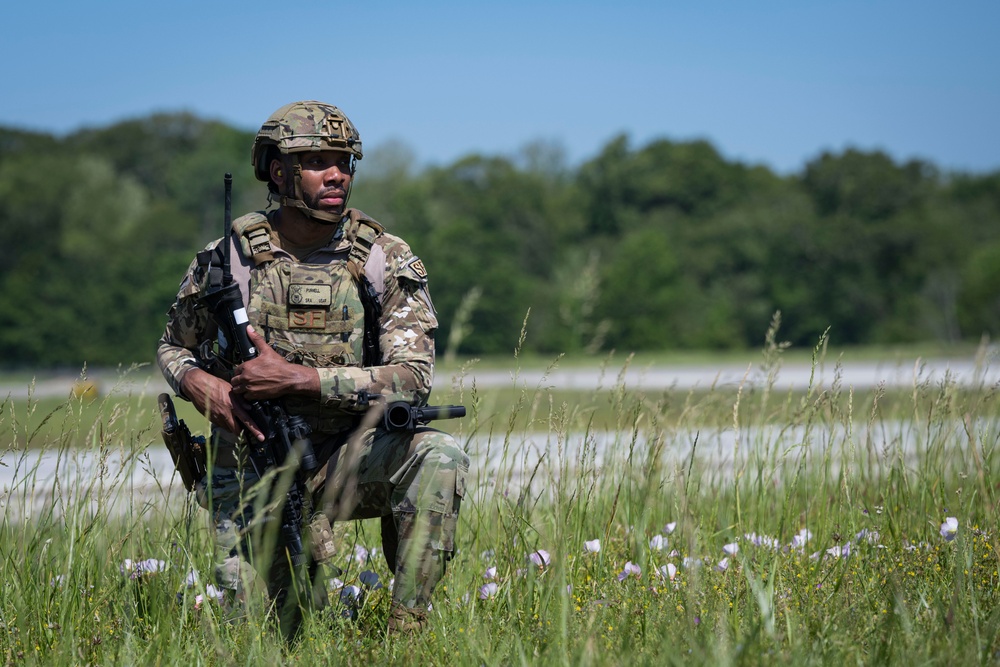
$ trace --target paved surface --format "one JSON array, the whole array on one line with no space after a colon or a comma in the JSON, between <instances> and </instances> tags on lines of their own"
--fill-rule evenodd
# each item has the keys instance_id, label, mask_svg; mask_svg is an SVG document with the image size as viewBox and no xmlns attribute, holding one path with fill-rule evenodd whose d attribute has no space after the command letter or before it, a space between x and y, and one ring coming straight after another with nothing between
<instances>
[{"instance_id":1,"label":"paved surface","mask_svg":"<svg viewBox=\"0 0 1000 667\"><path fill-rule=\"evenodd\" d=\"M831 386L836 380L844 387L852 386L856 389L867 389L883 384L887 387L909 387L917 383L940 383L947 378L961 385L970 386L981 384L992 385L1000 383L1000 360L994 360L992 364L978 365L974 359L915 361L888 364L875 362L853 363L837 366L829 363L813 369L809 364L783 364L773 377L773 386L778 389L806 389L811 381L816 385ZM657 366L628 368L622 376L620 368L612 368L603 373L597 369L578 368L562 370L558 369L548 375L534 370L521 373L516 379L517 386L583 390L608 389L623 382L627 389L679 389L708 388L712 386L764 386L769 378L759 367L748 365ZM515 379L510 371L476 371L464 379L466 386L471 386L473 379L479 387L513 386Z\"/></svg>"},{"instance_id":2,"label":"paved surface","mask_svg":"<svg viewBox=\"0 0 1000 667\"><path fill-rule=\"evenodd\" d=\"M764 386L769 378L757 365L681 365L633 366L623 371L620 366L612 366L605 371L595 368L557 369L548 375L540 370L523 371L516 376L509 370L473 370L463 377L438 376L435 382L439 387L462 382L468 388L474 383L481 388L516 387L580 390L610 389L622 383L629 389L686 389L730 386ZM775 389L806 389L811 381L816 385L829 386L838 380L844 388L867 389L883 384L887 387L909 387L917 383L940 383L947 379L963 386L1000 384L1000 359L994 351L982 365L971 359L938 359L897 362L859 362L837 365L828 363L815 368L803 363L784 363L771 378ZM112 372L96 371L90 375L102 392L158 394L169 389L161 377L147 373L122 378ZM26 383L0 385L0 400L9 395L21 399L31 394L37 397L64 397L69 395L77 376L41 378L32 384Z\"/></svg>"},{"instance_id":3,"label":"paved surface","mask_svg":"<svg viewBox=\"0 0 1000 667\"><path fill-rule=\"evenodd\" d=\"M684 430L655 434L620 432L481 434L464 440L473 461L473 475L468 488L472 502L490 499L494 493L517 494L530 485L534 494L561 487L592 484L594 478L619 479L645 469L652 451L666 469L685 473L692 464L698 483L710 487L732 480L736 471L749 467L753 474L763 473L777 488L788 470L795 470L801 458L827 466L835 476L842 465L863 466L867 475L885 475L901 456L910 465L918 465L917 454L934 448L944 466L958 472L966 471L971 460L970 440L962 422L917 425L910 422L876 422L870 430L864 423L846 432L843 425L814 424L789 428L776 425L735 430L730 426L710 427L700 431ZM39 516L50 509L59 517L69 508L89 507L91 512L133 515L178 506L185 495L165 447L154 445L134 455L115 451L48 451L6 452L0 455L0 506L7 520ZM977 437L994 442L1000 437L1000 424L995 421L973 424ZM629 451L636 452L632 464L627 463Z\"/></svg>"}]
</instances>

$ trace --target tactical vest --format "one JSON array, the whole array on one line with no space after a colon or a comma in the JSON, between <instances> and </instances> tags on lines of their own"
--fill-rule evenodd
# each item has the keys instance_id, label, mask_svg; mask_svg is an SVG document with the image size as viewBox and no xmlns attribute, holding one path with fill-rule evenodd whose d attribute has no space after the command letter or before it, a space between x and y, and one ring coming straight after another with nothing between
<instances>
[{"instance_id":1,"label":"tactical vest","mask_svg":"<svg viewBox=\"0 0 1000 667\"><path fill-rule=\"evenodd\" d=\"M246 301L249 321L286 360L310 367L362 366L364 362L366 311L361 290L373 288L364 276L364 268L375 240L383 231L379 223L352 213L339 236L350 244L332 254L332 259L321 264L302 263L285 253L276 256L270 242L271 228L265 215L258 211L233 221L233 238L238 239L242 256L249 260L249 284ZM323 407L318 400L289 396L285 402L290 412L304 416L316 432L335 432L352 426L354 422L340 411ZM379 313L369 313L369 325L374 321L376 341ZM234 267L234 278L242 283L240 273ZM380 293L384 287L378 286L373 290Z\"/></svg>"}]
</instances>

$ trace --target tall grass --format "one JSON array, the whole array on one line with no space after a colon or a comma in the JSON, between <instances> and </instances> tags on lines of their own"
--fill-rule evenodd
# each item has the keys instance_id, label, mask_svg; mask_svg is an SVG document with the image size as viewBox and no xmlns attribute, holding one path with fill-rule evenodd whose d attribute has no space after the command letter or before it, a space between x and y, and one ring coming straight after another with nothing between
<instances>
[{"instance_id":1,"label":"tall grass","mask_svg":"<svg viewBox=\"0 0 1000 667\"><path fill-rule=\"evenodd\" d=\"M601 388L571 397L520 382L515 358L511 387L503 400L459 379L438 401L467 404L469 418L441 424L465 442L476 469L463 505L457 555L436 595L430 629L417 637L385 637L389 573L379 553L378 522L339 525L341 574L321 573L333 593L330 607L310 614L296 642L285 644L260 603L240 612L222 608L208 588L212 546L205 518L149 453L163 446L149 424L155 396L104 398L97 410L73 399L52 410L41 430L35 401L0 404L0 429L12 445L2 462L20 468L5 495L1 537L0 651L8 664L654 664L994 663L1000 660L997 502L998 387L916 380L904 395L879 389L862 392L835 383L782 394L767 383L699 392L633 392L622 382L627 365L606 360ZM771 381L780 374L783 349L771 334L758 366ZM58 460L58 475L44 480L38 452ZM363 586L368 570L380 575L381 589ZM957 518L957 532L941 524Z\"/></svg>"}]
</instances>

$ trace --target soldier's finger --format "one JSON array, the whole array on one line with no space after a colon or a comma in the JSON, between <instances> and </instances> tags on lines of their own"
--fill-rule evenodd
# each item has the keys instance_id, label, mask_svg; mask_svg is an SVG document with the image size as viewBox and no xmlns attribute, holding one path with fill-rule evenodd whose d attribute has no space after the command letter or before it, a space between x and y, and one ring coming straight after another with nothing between
<instances>
[{"instance_id":1,"label":"soldier's finger","mask_svg":"<svg viewBox=\"0 0 1000 667\"><path fill-rule=\"evenodd\" d=\"M259 441L264 441L265 437L263 433L254 421L247 410L238 402L234 402L233 408L233 412L235 416L250 435Z\"/></svg>"},{"instance_id":2,"label":"soldier's finger","mask_svg":"<svg viewBox=\"0 0 1000 667\"><path fill-rule=\"evenodd\" d=\"M245 424L252 437L261 442L265 441L266 437L264 433L257 427L253 420L248 417Z\"/></svg>"},{"instance_id":3,"label":"soldier's finger","mask_svg":"<svg viewBox=\"0 0 1000 667\"><path fill-rule=\"evenodd\" d=\"M246 330L248 337L255 346L260 349L262 345L266 347L266 342L262 336L251 326L248 326Z\"/></svg>"}]
</instances>

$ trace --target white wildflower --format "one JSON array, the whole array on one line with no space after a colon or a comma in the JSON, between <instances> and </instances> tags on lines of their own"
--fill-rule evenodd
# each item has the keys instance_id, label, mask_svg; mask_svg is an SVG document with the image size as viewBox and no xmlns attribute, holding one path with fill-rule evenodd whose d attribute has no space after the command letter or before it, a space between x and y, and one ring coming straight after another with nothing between
<instances>
[{"instance_id":1,"label":"white wildflower","mask_svg":"<svg viewBox=\"0 0 1000 667\"><path fill-rule=\"evenodd\" d=\"M944 523L941 524L940 531L941 536L948 542L952 541L956 538L959 527L959 523L957 517L947 517Z\"/></svg>"}]
</instances>

